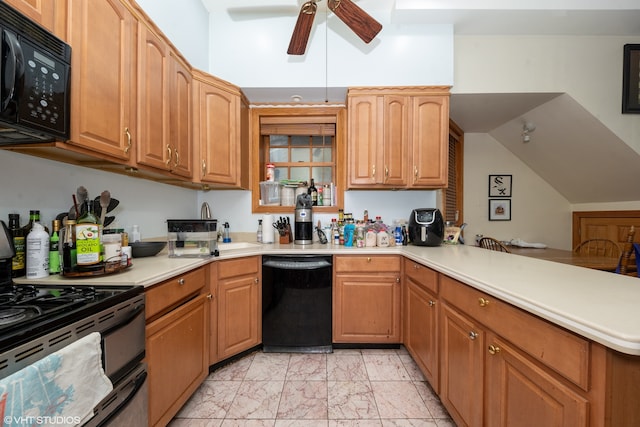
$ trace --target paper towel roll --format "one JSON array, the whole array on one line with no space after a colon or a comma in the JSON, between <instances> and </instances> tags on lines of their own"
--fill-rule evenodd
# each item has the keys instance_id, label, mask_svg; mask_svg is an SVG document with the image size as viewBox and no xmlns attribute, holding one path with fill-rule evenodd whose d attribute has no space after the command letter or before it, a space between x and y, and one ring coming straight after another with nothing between
<instances>
[{"instance_id":1,"label":"paper towel roll","mask_svg":"<svg viewBox=\"0 0 640 427\"><path fill-rule=\"evenodd\" d=\"M263 238L262 236L263 243L274 243L274 233L278 233L273 227L274 219L273 215L263 215L262 219L263 229Z\"/></svg>"}]
</instances>

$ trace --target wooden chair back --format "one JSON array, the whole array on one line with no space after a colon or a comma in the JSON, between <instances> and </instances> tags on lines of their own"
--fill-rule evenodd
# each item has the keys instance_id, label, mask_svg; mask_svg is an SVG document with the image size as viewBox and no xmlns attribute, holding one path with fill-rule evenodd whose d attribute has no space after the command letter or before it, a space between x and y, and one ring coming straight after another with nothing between
<instances>
[{"instance_id":1,"label":"wooden chair back","mask_svg":"<svg viewBox=\"0 0 640 427\"><path fill-rule=\"evenodd\" d=\"M635 235L635 230L634 226L631 226L628 232L626 241L623 246L622 253L620 261L619 273L625 275L630 275L637 276L638 274L634 252L634 247L633 247Z\"/></svg>"},{"instance_id":2,"label":"wooden chair back","mask_svg":"<svg viewBox=\"0 0 640 427\"><path fill-rule=\"evenodd\" d=\"M489 237L482 237L479 242L479 246L483 248L495 251L510 253L510 250L506 247L499 241L493 238Z\"/></svg>"},{"instance_id":3,"label":"wooden chair back","mask_svg":"<svg viewBox=\"0 0 640 427\"><path fill-rule=\"evenodd\" d=\"M590 239L585 241L584 241L574 248L574 252L583 256L589 256L610 257L617 258L620 256L621 252L619 245L612 240L606 239Z\"/></svg>"}]
</instances>

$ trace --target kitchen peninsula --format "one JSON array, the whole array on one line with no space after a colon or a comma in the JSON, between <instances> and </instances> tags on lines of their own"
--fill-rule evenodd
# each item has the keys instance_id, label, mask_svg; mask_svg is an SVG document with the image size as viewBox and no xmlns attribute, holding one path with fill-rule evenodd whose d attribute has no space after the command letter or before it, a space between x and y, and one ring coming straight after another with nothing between
<instances>
[{"instance_id":1,"label":"kitchen peninsula","mask_svg":"<svg viewBox=\"0 0 640 427\"><path fill-rule=\"evenodd\" d=\"M228 260L253 259L264 254L332 254L338 257L358 256L374 263L379 255L392 255L404 259L400 282L402 287L403 342L415 359L423 359L425 348L407 341L416 334L407 332L411 327L409 289L423 281L427 305L435 309L434 323L417 329L423 335L435 334L434 348L427 348L425 360L437 361L427 377L456 422L471 425L505 425L534 412L539 421L557 420L557 425L623 426L640 416L638 409L627 400L636 395L640 377L640 319L636 314L640 301L640 284L636 278L461 245L434 247L402 247L359 249L317 245L301 246L297 245L255 244L244 248L222 251L221 257L209 259L170 259L164 254L150 258L136 259L130 271L82 281L87 283L144 285L149 293L161 282L203 267L213 267ZM63 278L53 277L49 281L70 281ZM493 420L500 413L505 419ZM463 402L455 396L466 396Z\"/></svg>"}]
</instances>

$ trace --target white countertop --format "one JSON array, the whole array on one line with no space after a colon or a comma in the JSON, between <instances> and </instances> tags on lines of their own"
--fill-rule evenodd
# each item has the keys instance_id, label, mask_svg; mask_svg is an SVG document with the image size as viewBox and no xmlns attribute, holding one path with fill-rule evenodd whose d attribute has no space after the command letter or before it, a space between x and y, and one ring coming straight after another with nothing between
<instances>
[{"instance_id":1,"label":"white countertop","mask_svg":"<svg viewBox=\"0 0 640 427\"><path fill-rule=\"evenodd\" d=\"M165 250L155 257L134 259L132 267L120 273L92 278L68 278L57 276L37 280L15 279L16 283L69 283L149 286L213 261L254 255L279 254L397 254L402 255L563 327L618 351L633 355L640 355L640 317L636 314L640 306L640 279L611 273L510 254L491 251L464 245L445 245L438 247L403 246L383 248L348 248L329 245L280 245L276 243L222 251L220 257L203 259L197 258L169 258Z\"/></svg>"}]
</instances>

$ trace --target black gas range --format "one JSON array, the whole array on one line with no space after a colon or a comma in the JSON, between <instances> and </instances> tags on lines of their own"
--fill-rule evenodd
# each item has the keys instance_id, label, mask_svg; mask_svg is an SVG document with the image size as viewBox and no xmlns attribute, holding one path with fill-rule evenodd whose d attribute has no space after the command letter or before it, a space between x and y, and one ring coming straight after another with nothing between
<instances>
[{"instance_id":1,"label":"black gas range","mask_svg":"<svg viewBox=\"0 0 640 427\"><path fill-rule=\"evenodd\" d=\"M77 283L60 285L30 284L11 284L0 287L0 354L9 349L76 322L142 294L144 289L139 286L96 286Z\"/></svg>"}]
</instances>

